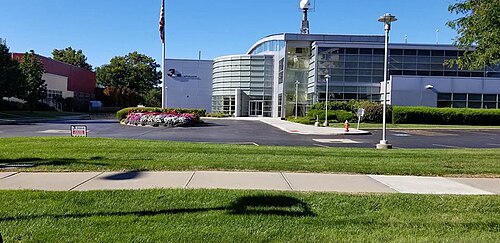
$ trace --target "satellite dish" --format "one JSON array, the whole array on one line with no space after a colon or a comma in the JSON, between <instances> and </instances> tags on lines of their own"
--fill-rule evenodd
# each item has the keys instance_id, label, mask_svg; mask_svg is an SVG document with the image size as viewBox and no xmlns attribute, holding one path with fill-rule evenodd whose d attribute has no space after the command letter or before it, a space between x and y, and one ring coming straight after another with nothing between
<instances>
[{"instance_id":1,"label":"satellite dish","mask_svg":"<svg viewBox=\"0 0 500 243\"><path fill-rule=\"evenodd\" d=\"M309 9L310 7L310 0L301 0L300 3L300 8L303 9Z\"/></svg>"}]
</instances>

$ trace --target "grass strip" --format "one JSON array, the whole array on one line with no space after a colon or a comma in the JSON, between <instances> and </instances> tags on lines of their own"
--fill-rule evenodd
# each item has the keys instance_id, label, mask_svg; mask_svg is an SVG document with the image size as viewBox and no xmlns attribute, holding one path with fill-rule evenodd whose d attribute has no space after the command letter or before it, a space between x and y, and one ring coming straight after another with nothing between
<instances>
[{"instance_id":1,"label":"grass strip","mask_svg":"<svg viewBox=\"0 0 500 243\"><path fill-rule=\"evenodd\" d=\"M147 171L176 170L218 170L259 171L324 172L357 173L368 174L420 175L443 176L449 175L462 176L500 177L500 149L406 149L384 150L353 148L331 148L260 146L197 143L122 139L54 137L30 137L26 138L0 138L0 167L14 166L11 170L34 171L112 171L135 170ZM34 166L19 169L15 169L15 165L30 164Z\"/></svg>"},{"instance_id":2,"label":"grass strip","mask_svg":"<svg viewBox=\"0 0 500 243\"><path fill-rule=\"evenodd\" d=\"M0 119L24 119L45 118L55 118L67 116L76 116L85 114L86 113L74 112L70 112L48 111L36 111L32 112L28 111L1 111L0 114Z\"/></svg>"},{"instance_id":3,"label":"grass strip","mask_svg":"<svg viewBox=\"0 0 500 243\"><path fill-rule=\"evenodd\" d=\"M38 191L0 191L0 232L6 242L196 242L267 242L271 241L288 242L436 242L496 242L500 237L500 196L440 196L432 195L376 194L355 195L343 194L213 190L139 190L133 191L46 192Z\"/></svg>"}]
</instances>

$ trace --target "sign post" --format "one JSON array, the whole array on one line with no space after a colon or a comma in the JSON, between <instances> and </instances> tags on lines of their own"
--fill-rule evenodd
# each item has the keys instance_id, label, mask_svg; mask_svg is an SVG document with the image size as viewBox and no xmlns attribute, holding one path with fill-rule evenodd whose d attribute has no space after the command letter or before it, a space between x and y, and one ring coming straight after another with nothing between
<instances>
[{"instance_id":1,"label":"sign post","mask_svg":"<svg viewBox=\"0 0 500 243\"><path fill-rule=\"evenodd\" d=\"M359 108L357 112L358 121L357 128L359 131L360 121L362 117L363 117L365 113L365 109L361 108Z\"/></svg>"},{"instance_id":2,"label":"sign post","mask_svg":"<svg viewBox=\"0 0 500 243\"><path fill-rule=\"evenodd\" d=\"M71 125L71 136L74 137L87 137L87 126L83 125Z\"/></svg>"}]
</instances>

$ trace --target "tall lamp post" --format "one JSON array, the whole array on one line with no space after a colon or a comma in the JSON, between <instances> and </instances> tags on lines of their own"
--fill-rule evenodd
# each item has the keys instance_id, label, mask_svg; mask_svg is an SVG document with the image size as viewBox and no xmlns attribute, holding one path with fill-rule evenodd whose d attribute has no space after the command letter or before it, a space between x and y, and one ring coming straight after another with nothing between
<instances>
[{"instance_id":1,"label":"tall lamp post","mask_svg":"<svg viewBox=\"0 0 500 243\"><path fill-rule=\"evenodd\" d=\"M325 74L326 84L326 88L325 105L325 117L324 126L327 127L328 127L328 106L329 86L329 82L330 76L328 73L326 76Z\"/></svg>"},{"instance_id":2,"label":"tall lamp post","mask_svg":"<svg viewBox=\"0 0 500 243\"><path fill-rule=\"evenodd\" d=\"M392 148L392 145L387 143L386 134L386 121L387 99L388 67L388 48L389 32L391 27L391 23L397 20L396 17L388 13L386 13L378 19L378 21L384 23L385 35L385 44L384 67L384 81L383 104L383 124L382 139L379 144L376 145L377 149L388 149Z\"/></svg>"},{"instance_id":3,"label":"tall lamp post","mask_svg":"<svg viewBox=\"0 0 500 243\"><path fill-rule=\"evenodd\" d=\"M301 83L297 80L296 79L295 86L295 119L297 119L298 109L298 85Z\"/></svg>"}]
</instances>

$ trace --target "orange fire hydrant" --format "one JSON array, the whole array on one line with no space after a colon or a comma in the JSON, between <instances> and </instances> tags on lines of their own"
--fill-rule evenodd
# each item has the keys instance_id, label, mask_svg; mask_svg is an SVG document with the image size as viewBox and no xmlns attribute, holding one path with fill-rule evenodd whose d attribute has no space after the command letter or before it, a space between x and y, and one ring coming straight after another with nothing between
<instances>
[{"instance_id":1,"label":"orange fire hydrant","mask_svg":"<svg viewBox=\"0 0 500 243\"><path fill-rule=\"evenodd\" d=\"M344 131L347 132L349 132L349 129L350 125L347 119L344 123L344 127L343 125L344 129Z\"/></svg>"}]
</instances>

